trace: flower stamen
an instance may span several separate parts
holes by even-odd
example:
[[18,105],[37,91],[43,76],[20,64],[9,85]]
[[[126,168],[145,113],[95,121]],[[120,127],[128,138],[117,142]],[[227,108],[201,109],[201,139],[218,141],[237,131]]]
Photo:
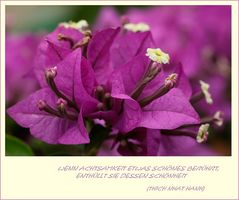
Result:
[[210,123],[208,124],[215,123],[218,127],[219,125],[219,127],[223,125],[223,116],[222,112],[218,111],[217,111],[213,116],[205,117],[201,119],[201,124]]
[[37,104],[38,107],[40,111],[44,111],[50,114],[58,117],[62,117],[62,115],[56,110],[49,106],[46,102],[47,101],[41,100],[39,100]]
[[163,86],[162,86],[151,95],[147,97],[146,97],[139,101],[140,106],[143,107],[144,107],[149,104],[154,100],[166,94],[174,87],[175,87],[177,80],[178,74],[174,73],[170,75],[165,79],[165,82]]
[[61,41],[65,41],[69,42],[69,43],[72,49],[73,45],[74,47],[75,42],[71,37],[64,35],[61,33],[59,33],[57,37],[58,40]]
[[151,62],[149,66],[147,71],[140,82],[138,83],[136,87],[133,91],[130,96],[134,99],[136,100],[139,97],[143,90],[149,82],[150,82],[159,74],[161,70],[161,66],[159,66],[159,64],[155,62]]
[[208,104],[212,104],[213,102],[213,100],[209,91],[210,85],[201,80],[200,79],[201,91],[197,93],[190,98],[190,101],[192,104],[197,102],[204,98],[205,98],[205,99]]
[[62,98],[59,98],[56,103],[58,111],[59,111],[61,115],[71,120],[76,120],[78,118],[76,114],[72,112],[67,111],[67,101]]
[[79,48],[85,47],[89,42],[91,38],[90,36],[86,36],[82,38],[83,39],[73,45],[72,48],[73,50]]
[[57,73],[57,67],[52,67],[54,68],[50,68],[45,71],[45,74],[46,80],[49,86],[52,90],[58,97],[63,99],[67,101],[67,104],[71,107],[73,107],[76,111],[80,112],[79,111],[75,103],[69,99],[62,93],[60,92],[55,83],[54,78],[56,77]]

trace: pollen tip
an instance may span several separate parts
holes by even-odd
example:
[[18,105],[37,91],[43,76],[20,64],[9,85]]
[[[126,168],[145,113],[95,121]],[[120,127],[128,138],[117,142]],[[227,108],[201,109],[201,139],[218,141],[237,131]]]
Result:
[[59,98],[56,103],[57,106],[66,106],[67,105],[67,101],[65,99],[61,98]]
[[38,106],[39,110],[43,110],[47,105],[47,103],[43,100],[39,100],[37,103],[37,108]]
[[150,59],[151,60],[160,64],[168,64],[170,60],[169,54],[168,54],[164,52],[159,48],[147,48],[147,53],[145,55],[149,57]]
[[196,139],[197,142],[200,143],[206,142],[208,138],[209,133],[208,130],[210,125],[208,123],[206,124],[202,124],[199,128],[198,133]]
[[201,80],[200,79],[199,83],[200,81],[201,89],[205,97],[205,99],[208,104],[212,104],[213,102],[212,96],[211,95],[209,91],[210,85],[207,83]]
[[223,113],[221,111],[217,111],[214,115],[215,124],[220,127],[221,126],[222,126],[224,121],[223,118]]
[[169,75],[165,80],[165,86],[168,86],[169,88],[173,88],[177,82],[178,74],[177,73],[173,73]]
[[57,66],[54,67],[46,69],[45,74],[47,78],[55,78],[57,74]]

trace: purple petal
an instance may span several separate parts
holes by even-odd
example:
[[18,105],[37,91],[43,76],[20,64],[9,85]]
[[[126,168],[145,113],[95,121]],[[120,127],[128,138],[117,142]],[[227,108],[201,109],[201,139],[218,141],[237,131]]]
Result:
[[39,46],[36,58],[35,65],[35,72],[41,86],[46,86],[46,82],[44,78],[44,73],[47,68],[53,67],[56,65],[65,58],[68,54],[72,52],[71,44],[67,41],[62,40],[58,40],[58,34],[60,33],[64,35],[65,36],[72,38],[72,39],[75,43],[79,41],[83,38],[83,34],[78,30],[71,28],[65,28],[64,26],[60,25],[51,33],[46,36],[42,41]]
[[78,123],[74,126],[73,126],[66,131],[63,136],[59,138],[58,142],[61,144],[85,144],[90,142],[89,136],[86,129],[84,125],[84,122],[82,116],[82,112],[80,112],[78,119]]
[[67,49],[71,50],[71,46],[69,42],[70,41],[58,40],[58,34],[61,34],[65,36],[70,37],[73,41],[75,43],[79,42],[84,37],[82,33],[78,30],[73,28],[66,28],[62,25],[59,25],[54,31],[47,36],[47,39],[56,46]]
[[163,96],[155,100],[151,103],[145,107],[143,109],[142,116],[142,120],[140,124],[138,125],[140,126],[153,129],[174,129],[185,124],[195,124],[199,123],[199,117],[198,115],[189,102],[179,89],[174,88],[170,92]]
[[135,56],[136,56],[141,53],[146,53],[146,49],[151,47],[151,48],[155,46],[150,32],[141,32],[137,33],[129,32],[123,32],[119,33],[114,42],[111,48],[111,61],[114,69],[119,67],[130,60]]
[[[47,143],[52,144],[58,144],[59,142],[58,140],[70,129],[71,129],[76,126],[76,122],[75,122],[61,118],[49,116],[39,116],[39,121],[35,124],[30,127],[29,126],[31,134],[37,138]],[[22,117],[24,117],[23,114]]]
[[[57,98],[53,92],[49,88],[45,88],[36,92],[30,96],[26,99],[18,103],[7,110],[8,114],[19,124],[24,127],[29,128],[32,135],[41,140],[51,144],[57,144],[59,139],[60,143],[64,143],[64,139],[60,139],[61,138],[66,138],[65,144],[75,144],[88,143],[87,132],[86,134],[85,130],[81,115],[80,114],[79,122],[57,117],[58,116],[51,115],[43,111],[40,111],[37,105],[39,100],[44,100],[49,105],[53,108],[55,108]],[[75,141],[69,140],[69,134],[77,140]],[[78,138],[77,135],[77,131],[78,129]]]
[[40,111],[37,106],[38,100],[43,100],[47,102],[50,106],[55,107],[55,103],[57,100],[56,96],[52,93],[50,89],[45,88],[38,91],[31,95],[26,99],[17,103],[17,104],[11,107],[7,110],[8,114],[19,124],[24,127],[30,128],[31,134],[40,139],[48,143],[57,143],[57,139],[62,136],[66,129],[74,123],[68,120],[63,119],[49,114],[43,111]]
[[177,63],[175,60],[174,62],[169,64],[165,65],[163,69],[164,69],[165,76],[167,76],[173,73],[177,73],[178,75],[177,81],[177,85],[176,87],[182,91],[187,98],[190,98],[192,94],[192,89],[189,80],[186,76],[183,70],[183,67],[181,63]]
[[137,101],[136,101],[129,96],[125,94],[125,90],[123,84],[122,79],[120,74],[115,74],[112,83],[112,91],[111,96],[116,99],[122,100],[124,101],[119,101],[121,109],[119,111],[121,114],[116,125],[114,126],[117,128],[122,132],[128,132],[131,130],[132,130],[137,127],[139,122],[140,122],[141,116],[141,110],[140,106]]
[[141,80],[145,73],[147,69],[149,64],[149,60],[148,59],[145,55],[145,53],[143,54],[141,54],[135,57],[131,60],[123,65],[119,68],[117,73],[120,73],[124,84],[126,94],[131,94],[131,93],[136,87],[139,81]]
[[24,100],[19,102],[7,110],[8,114],[19,124],[24,127],[30,127],[34,125],[40,121],[42,117],[50,116],[47,113],[40,111],[37,105],[39,100],[43,100],[47,102],[50,106],[55,107],[55,104],[57,100],[57,98],[53,92],[48,88],[44,88],[37,91],[28,97]]
[[87,101],[94,101],[94,100],[90,95],[88,92],[92,93],[90,92],[93,90],[94,80],[93,73],[87,65],[85,60],[81,60],[81,49],[77,49],[70,54],[61,62],[57,65],[57,75],[55,78],[55,82],[59,90],[62,92],[71,99],[76,101],[77,104],[79,108],[81,107],[82,103],[86,102]]
[[53,43],[49,41],[49,40],[45,38],[41,43],[39,46],[36,56],[36,58],[34,66],[34,70],[38,80],[41,86],[46,86],[47,84],[45,78],[45,70],[49,68],[51,68],[55,66],[65,58],[71,51],[70,49],[66,49],[62,47],[57,46]]
[[118,94],[120,95],[112,95],[114,98],[123,99],[123,111],[116,125],[115,124],[115,128],[118,128],[120,132],[126,133],[130,131],[139,126],[140,120],[141,120],[141,116],[142,114],[141,109],[137,101],[134,100],[128,96],[127,96],[123,94],[122,95]]
[[114,39],[119,32],[119,28],[117,29],[108,29],[101,31],[97,33],[93,36],[91,41],[88,46],[87,57],[93,68],[95,72],[96,80],[97,78],[98,83],[103,84],[107,82],[107,78],[108,78],[112,71],[112,69],[109,62],[110,57],[109,50],[111,46]]
[[146,155],[154,156],[157,155],[158,150],[159,150],[160,139],[161,135],[160,137],[160,132],[159,130],[147,129],[147,136],[144,142],[147,148],[147,153]]

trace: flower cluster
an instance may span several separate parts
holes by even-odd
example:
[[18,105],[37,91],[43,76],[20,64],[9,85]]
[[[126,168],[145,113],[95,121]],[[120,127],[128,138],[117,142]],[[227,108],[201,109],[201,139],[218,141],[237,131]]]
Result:
[[148,26],[154,38],[156,45],[170,53],[171,57],[175,57],[183,64],[183,68],[191,83],[193,91],[196,92],[200,87],[199,80],[203,80],[212,87],[211,93],[214,103],[210,104],[203,102],[198,103],[197,108],[200,112],[206,113],[211,115],[216,112],[220,108],[224,115],[226,121],[230,121],[231,115],[230,91],[231,57],[231,10],[230,6],[158,6],[141,9],[132,7],[126,11],[124,16],[121,17],[113,7],[103,7],[98,17],[94,28],[101,29],[108,27],[116,27],[123,23],[138,24],[142,22]]
[[85,19],[78,22],[61,23],[54,31],[43,38],[38,48],[35,58],[33,71],[41,88],[7,110],[8,114],[20,125],[30,129],[31,134],[37,138],[49,144],[87,144],[92,142],[98,133],[94,128],[98,126],[104,128],[106,134],[94,148],[94,154],[101,155],[202,155],[210,153],[200,144],[207,141],[210,126],[221,126],[223,122],[220,111],[211,116],[200,116],[194,107],[197,102],[204,101],[211,104],[213,100],[210,93],[210,86],[202,80],[199,80],[201,88],[194,93],[190,83],[184,72],[184,67],[178,59],[167,52],[155,42],[148,26],[144,23],[134,24],[124,20],[120,26],[115,28],[104,28],[100,31],[92,31]]

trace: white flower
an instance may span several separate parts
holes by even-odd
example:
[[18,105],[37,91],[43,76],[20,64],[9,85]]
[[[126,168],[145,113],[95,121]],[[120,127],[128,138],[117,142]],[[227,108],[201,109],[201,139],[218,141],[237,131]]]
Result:
[[196,141],[199,143],[205,142],[207,139],[209,134],[208,130],[210,125],[208,124],[202,124],[199,128],[197,138],[196,136]]
[[146,56],[148,56],[151,60],[160,64],[165,64],[169,63],[170,58],[168,54],[164,52],[159,48],[154,49],[152,48],[148,48],[147,51]]
[[213,100],[209,91],[210,85],[201,80],[200,81],[201,89],[205,97],[206,101],[208,104],[212,104],[213,102]]

